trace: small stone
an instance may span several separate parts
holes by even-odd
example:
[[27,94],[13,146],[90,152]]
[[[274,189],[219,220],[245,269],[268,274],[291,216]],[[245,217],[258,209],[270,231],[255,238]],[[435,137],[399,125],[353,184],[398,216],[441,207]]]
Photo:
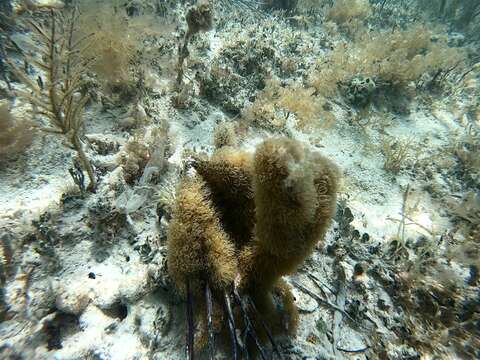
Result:
[[307,336],[306,341],[308,342],[316,345],[320,343],[320,339],[314,334],[311,333]]
[[475,286],[478,282],[479,278],[479,270],[477,266],[475,265],[470,265],[469,268],[469,276],[467,280],[467,284],[471,286]]
[[64,5],[63,1],[59,0],[32,0],[28,1],[25,1],[21,6],[25,7],[29,9],[60,9],[64,7]]
[[343,214],[345,222],[345,223],[349,224],[354,220],[354,216],[350,208],[346,207],[344,210]]
[[352,235],[352,240],[356,240],[360,239],[360,232],[356,229],[355,228],[352,232],[351,237]]
[[390,307],[390,301],[387,295],[383,293],[381,293],[378,298],[377,305],[380,310],[385,311],[389,311]]
[[161,222],[162,219],[165,214],[165,207],[163,203],[159,202],[157,205],[156,210],[157,217],[159,222]]
[[115,321],[111,323],[104,329],[107,334],[110,334],[114,332],[118,327],[118,321]]
[[365,271],[365,267],[364,264],[360,263],[356,263],[354,267],[354,276],[358,276],[362,275]]
[[154,324],[155,330],[157,331],[163,336],[167,335],[171,328],[172,322],[172,315],[168,308],[165,306],[161,305],[158,309],[155,317]]

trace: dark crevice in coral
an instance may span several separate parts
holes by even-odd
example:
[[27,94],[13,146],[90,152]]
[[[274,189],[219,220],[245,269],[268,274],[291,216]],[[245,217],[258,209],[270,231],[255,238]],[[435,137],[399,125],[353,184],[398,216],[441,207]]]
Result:
[[108,316],[112,318],[116,318],[122,321],[128,316],[128,307],[120,301],[118,301],[114,303],[109,307],[101,310],[103,313]]
[[74,315],[61,312],[57,312],[54,318],[50,321],[45,324],[44,330],[46,334],[47,342],[47,347],[49,351],[60,349],[63,347],[62,342],[67,336],[80,330],[78,317]]

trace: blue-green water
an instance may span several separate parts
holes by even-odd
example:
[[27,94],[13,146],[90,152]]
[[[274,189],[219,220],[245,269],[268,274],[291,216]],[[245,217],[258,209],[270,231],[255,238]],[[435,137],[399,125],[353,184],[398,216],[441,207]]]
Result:
[[2,0],[0,10],[0,359],[474,359],[479,358],[480,128],[479,88],[480,2],[471,0],[291,0],[119,1]]

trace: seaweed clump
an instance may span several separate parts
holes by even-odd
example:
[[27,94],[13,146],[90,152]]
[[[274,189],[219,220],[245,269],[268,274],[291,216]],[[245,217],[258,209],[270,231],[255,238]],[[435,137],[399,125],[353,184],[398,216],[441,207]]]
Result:
[[132,87],[134,82],[129,70],[130,65],[134,57],[136,51],[140,50],[141,38],[132,28],[126,16],[120,11],[116,11],[112,6],[105,3],[100,4],[85,0],[82,4],[82,14],[79,24],[79,31],[81,35],[86,36],[92,35],[92,44],[86,50],[85,56],[95,58],[92,68],[103,88],[109,92],[121,90],[126,92],[128,88]]
[[16,94],[31,103],[35,110],[35,115],[44,117],[48,120],[49,126],[41,128],[45,132],[59,135],[65,138],[70,148],[76,151],[83,170],[87,172],[89,179],[88,191],[94,191],[96,186],[96,178],[93,167],[85,152],[82,140],[83,134],[83,110],[89,99],[88,94],[82,94],[80,90],[84,84],[83,75],[93,59],[88,59],[82,56],[89,37],[75,39],[78,20],[78,13],[75,9],[64,15],[51,10],[46,25],[38,22],[27,20],[25,25],[31,30],[38,45],[32,45],[32,52],[42,55],[41,60],[25,53],[25,60],[33,64],[45,72],[45,77],[39,75],[35,82],[9,58],[5,59],[18,79],[28,87],[28,91],[16,90]]
[[[82,0],[79,5],[81,12],[79,23],[79,36],[92,36],[91,45],[85,49],[85,57],[90,58],[96,58],[91,67],[104,93],[113,101],[122,104],[138,100],[145,85],[143,82],[145,78],[144,69],[154,60],[145,44],[156,35],[166,35],[173,30],[170,19],[164,18],[160,20],[154,16],[155,10],[145,2],[132,1],[126,2],[117,1],[107,2],[101,2],[93,0]],[[157,52],[155,58],[159,57]],[[144,6],[149,8],[142,9]]]
[[[263,340],[276,334],[294,334],[298,324],[298,314],[289,285],[281,277],[293,273],[311,253],[318,242],[322,240],[334,213],[339,172],[336,166],[318,153],[311,152],[296,141],[284,138],[273,138],[265,141],[258,146],[254,155],[240,151],[229,146],[222,147],[209,159],[194,156],[192,164],[197,172],[193,177],[184,179],[177,193],[177,199],[168,237],[168,256],[169,272],[179,292],[183,294],[191,292],[201,308],[207,308],[209,317],[202,316],[203,325],[198,345],[202,345],[206,337],[208,324],[218,332],[222,330],[222,308],[232,291],[243,313],[245,333],[255,332],[255,325],[263,323],[267,328],[256,330],[258,337]],[[207,302],[203,296],[205,288],[207,295]],[[232,324],[233,319],[229,317],[228,324]],[[255,315],[256,311],[261,314],[261,318]]]
[[179,46],[178,52],[177,75],[177,86],[182,83],[184,72],[184,63],[189,55],[188,44],[193,36],[198,33],[211,30],[213,26],[213,6],[207,1],[200,1],[197,5],[189,9],[186,15],[186,20],[188,28],[183,41],[183,45]]
[[[465,49],[449,47],[447,42],[440,40],[433,42],[434,34],[426,28],[421,26],[417,26],[407,30],[395,30],[389,33],[377,32],[361,32],[351,44],[338,46],[329,54],[318,63],[318,69],[313,71],[309,79],[310,85],[314,87],[320,96],[328,98],[334,97],[339,89],[343,87],[347,89],[347,98],[354,104],[359,100],[355,97],[351,97],[352,82],[355,78],[368,79],[374,84],[374,98],[387,98],[392,100],[400,95],[411,96],[413,90],[424,88],[440,88],[450,74],[461,68],[466,59]],[[373,91],[368,91],[368,97],[361,100],[359,105],[366,106],[370,99]],[[417,85],[412,90],[411,83]]]
[[266,80],[265,88],[257,94],[254,102],[242,110],[242,119],[246,125],[253,125],[260,128],[264,128],[273,131],[282,132],[286,127],[288,121],[291,117],[295,118],[296,127],[305,131],[310,131],[315,128],[323,127],[326,128],[332,125],[336,121],[335,117],[315,95],[315,89],[312,87],[306,87],[300,83],[293,83],[283,86],[279,80],[273,79]]
[[34,134],[33,124],[29,121],[15,118],[10,111],[9,105],[7,101],[0,101],[0,156],[6,156],[20,153],[23,151],[31,144]]
[[331,20],[340,25],[348,24],[355,20],[362,20],[368,17],[371,13],[371,8],[370,4],[368,0],[338,0],[329,10],[327,14],[327,19]]

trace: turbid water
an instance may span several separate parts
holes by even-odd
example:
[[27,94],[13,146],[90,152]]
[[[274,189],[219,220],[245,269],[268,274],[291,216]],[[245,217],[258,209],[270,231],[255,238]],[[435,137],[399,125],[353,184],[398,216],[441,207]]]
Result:
[[0,359],[69,359],[476,359],[480,358],[480,300],[479,296],[480,234],[480,2],[447,0],[231,0],[187,1],[2,0],[0,7]]

